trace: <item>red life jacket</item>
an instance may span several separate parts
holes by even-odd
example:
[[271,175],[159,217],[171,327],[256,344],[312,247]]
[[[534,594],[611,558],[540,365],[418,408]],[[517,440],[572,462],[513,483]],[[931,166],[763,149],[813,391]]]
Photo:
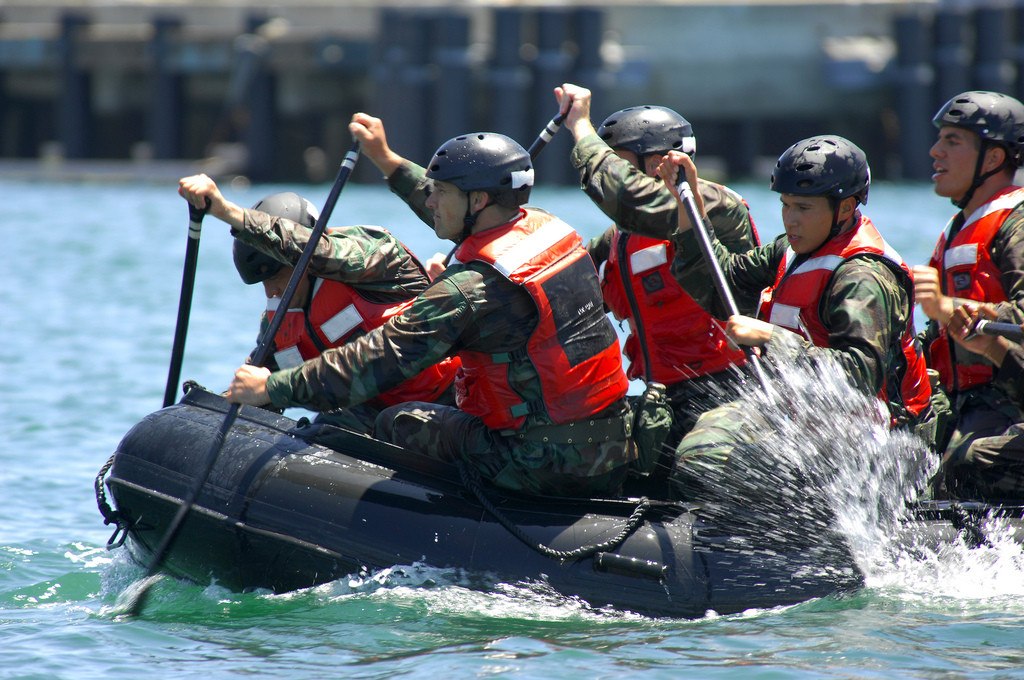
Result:
[[919,415],[929,404],[931,392],[925,360],[918,346],[913,326],[913,285],[909,268],[898,253],[888,245],[868,218],[861,216],[858,224],[852,229],[829,240],[809,258],[789,272],[795,253],[789,248],[779,264],[773,286],[763,291],[758,317],[801,334],[819,347],[829,347],[829,332],[819,316],[819,306],[836,268],[844,261],[865,255],[884,260],[900,273],[901,283],[907,292],[909,301],[907,326],[899,337],[900,349],[903,359],[888,369],[884,383],[877,396],[885,402],[897,401],[914,416]]
[[641,378],[670,385],[698,376],[721,372],[731,366],[745,364],[745,353],[738,349],[731,349],[721,324],[690,297],[671,274],[671,266],[676,249],[671,242],[614,230],[609,258],[601,265],[600,276],[604,301],[616,318],[628,320],[630,331],[623,350],[630,361],[627,374],[630,379]]
[[[388,304],[371,302],[365,299],[350,285],[338,281],[316,278],[314,284],[308,312],[300,308],[289,309],[275,338],[275,360],[281,369],[298,366],[305,360],[317,357],[326,349],[343,345],[357,334],[361,335],[383,324],[390,318],[399,314],[412,304],[413,298],[397,303]],[[453,381],[459,365],[458,359],[445,359],[374,398],[370,403],[382,407],[409,401],[435,402]],[[276,309],[277,299],[268,300],[267,318],[272,319]]]
[[[1007,296],[1001,282],[1001,273],[991,258],[991,242],[1010,213],[1024,201],[1024,188],[1012,186],[999,192],[989,201],[974,211],[955,235],[949,237],[956,220],[952,219],[939,239],[929,264],[941,273],[942,289],[945,295],[992,303],[1007,301]],[[929,344],[928,351],[931,367],[937,370],[943,385],[948,391],[960,391],[992,382],[994,368],[988,363],[969,363],[970,359],[983,362],[982,357],[966,352],[957,352],[944,327],[940,327],[938,337]]]
[[[528,414],[544,411],[555,425],[585,419],[605,409],[624,397],[629,383],[622,369],[620,348],[614,329],[604,312],[596,271],[578,233],[565,223],[543,211],[531,208],[509,223],[471,235],[456,248],[453,259],[455,263],[484,262],[530,294],[538,310],[538,322],[522,353],[493,354],[468,350],[461,351],[462,367],[456,379],[456,395],[459,408],[482,419],[491,430],[514,430],[522,427]],[[528,361],[535,367],[543,403],[527,403],[509,381],[509,366],[512,361]]]

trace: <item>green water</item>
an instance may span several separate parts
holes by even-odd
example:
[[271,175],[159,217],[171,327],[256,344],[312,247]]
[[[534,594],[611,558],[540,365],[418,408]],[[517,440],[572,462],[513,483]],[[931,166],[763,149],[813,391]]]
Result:
[[[686,621],[595,611],[535,588],[511,584],[487,593],[470,590],[460,574],[405,564],[380,574],[356,575],[311,590],[281,595],[238,593],[166,579],[155,587],[143,618],[127,621],[117,617],[118,596],[143,573],[123,552],[103,549],[110,532],[96,509],[92,481],[124,432],[161,404],[178,299],[188,214],[170,182],[167,186],[0,182],[7,213],[2,223],[4,285],[0,290],[0,488],[6,501],[0,508],[0,678],[43,678],[348,677],[651,677],[1024,678],[1024,555],[1009,541],[978,550],[954,549],[927,559],[896,562],[871,574],[866,588],[849,597],[814,601],[782,609]],[[220,390],[253,344],[264,297],[258,287],[243,287],[232,270],[228,229],[209,219],[204,228],[183,377]],[[952,207],[924,186],[874,186],[867,212],[910,263],[924,262]],[[376,223],[389,227],[424,258],[447,248],[380,187],[352,186],[341,196],[333,223]],[[577,190],[538,192],[535,203],[561,216],[589,236],[599,233],[606,222]],[[751,204],[763,239],[780,232],[776,197],[761,186],[738,185]],[[247,205],[280,186],[228,190],[232,198]],[[322,204],[327,187],[292,187]]]

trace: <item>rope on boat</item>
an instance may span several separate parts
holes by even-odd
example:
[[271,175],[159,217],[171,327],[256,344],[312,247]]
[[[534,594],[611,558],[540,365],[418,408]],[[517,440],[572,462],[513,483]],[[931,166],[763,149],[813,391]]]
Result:
[[981,523],[976,515],[970,512],[958,502],[954,501],[950,505],[950,521],[969,548],[977,548],[991,544]]
[[121,513],[113,509],[107,501],[106,494],[104,490],[104,479],[114,462],[115,457],[113,453],[108,460],[101,468],[94,482],[94,486],[98,508],[103,516],[105,525],[115,524],[115,530],[107,542],[106,549],[110,550],[122,546],[126,539],[129,527]]
[[481,504],[502,526],[523,543],[532,549],[547,557],[560,560],[581,559],[599,552],[611,551],[617,547],[631,535],[641,523],[644,515],[651,506],[648,497],[641,497],[622,530],[614,537],[603,543],[587,546],[581,546],[572,550],[558,550],[532,540],[519,527],[513,523],[489,500],[480,484],[479,472],[463,461],[459,461],[458,466],[462,482],[474,495]]

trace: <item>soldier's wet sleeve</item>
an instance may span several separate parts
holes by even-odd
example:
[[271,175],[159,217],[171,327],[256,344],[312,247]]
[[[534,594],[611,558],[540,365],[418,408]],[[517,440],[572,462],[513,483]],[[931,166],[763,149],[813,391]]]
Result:
[[433,228],[433,218],[432,214],[425,205],[432,183],[430,179],[426,177],[426,169],[409,161],[404,161],[392,174],[387,181],[390,190],[404,201],[424,223]]
[[[710,233],[712,247],[732,294],[743,312],[742,299],[748,308],[754,303],[762,290],[773,283],[776,269],[785,249],[785,237],[781,236],[772,243],[754,248],[743,253],[730,253],[716,236],[715,230],[711,228]],[[695,233],[691,229],[674,234],[676,253],[672,266],[673,275],[687,293],[705,309],[720,319],[728,315],[724,303],[719,297],[707,263],[704,259]]]
[[999,303],[997,307],[1000,320],[1019,324],[1024,322],[1024,207],[1018,206],[1007,218],[993,239],[991,250],[993,261],[1001,273],[1001,282],[1007,296],[1007,302]]
[[325,351],[319,358],[308,360],[298,367],[272,374],[266,384],[272,404],[279,407],[302,406],[316,410],[327,410],[361,403],[395,386],[453,353],[466,326],[474,321],[471,306],[458,286],[447,277],[440,277],[403,314],[391,318],[384,325],[342,346]]
[[732,253],[744,253],[760,245],[747,207],[740,196],[727,187],[709,181],[699,180],[699,185],[708,219],[712,225],[719,241]]
[[[343,282],[384,293],[400,294],[404,297],[417,294],[426,288],[428,282],[425,274],[416,263],[411,253],[391,234],[381,227],[356,225],[330,228],[320,237],[307,271],[314,276]],[[268,215],[259,211],[246,210],[242,229],[236,232],[236,238],[283,262],[294,265],[302,255],[312,232],[310,228],[287,219]]]
[[854,384],[872,395],[881,388],[891,362],[898,361],[899,339],[908,322],[909,301],[906,292],[888,266],[877,260],[854,258],[837,267],[821,308],[822,321],[829,332],[829,347],[817,347],[807,343],[797,346],[792,342],[793,333],[772,336],[765,348],[769,355],[797,349],[810,358],[829,356],[841,365]]
[[625,231],[664,240],[668,239],[676,227],[677,204],[671,193],[660,179],[648,177],[627,161],[618,157],[610,147],[596,135],[592,134],[581,139],[575,144],[570,157],[571,162],[580,174],[581,187],[592,200],[617,226]]
[[[739,254],[746,253],[760,245],[755,232],[748,209],[740,196],[726,187],[709,181],[699,180],[699,185],[708,219],[712,226],[717,239],[730,253]],[[751,315],[755,313],[759,299],[760,289],[734,289],[732,293],[741,313]]]

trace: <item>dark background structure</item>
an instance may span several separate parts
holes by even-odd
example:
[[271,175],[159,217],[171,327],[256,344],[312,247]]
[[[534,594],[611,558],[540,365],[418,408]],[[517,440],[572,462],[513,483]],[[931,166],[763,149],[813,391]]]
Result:
[[[350,142],[345,124],[353,111],[366,111],[384,118],[394,148],[424,163],[435,147],[452,135],[473,130],[496,130],[528,143],[556,110],[552,87],[569,80],[594,89],[594,121],[619,108],[646,102],[674,107],[694,124],[702,167],[729,179],[765,177],[767,164],[797,138],[828,131],[848,136],[867,150],[878,178],[926,179],[930,171],[931,116],[948,97],[967,89],[990,89],[1024,95],[1024,2],[729,2],[590,3],[466,2],[436,3],[293,0],[201,3],[191,0],[89,1],[10,0],[0,5],[0,174],[35,163],[48,167],[81,167],[87,160],[142,168],[186,160],[217,176],[244,176],[254,181],[322,181],[331,177]],[[573,183],[565,134],[539,159],[538,174],[548,183]],[[356,179],[367,179],[373,170],[364,165]]]

